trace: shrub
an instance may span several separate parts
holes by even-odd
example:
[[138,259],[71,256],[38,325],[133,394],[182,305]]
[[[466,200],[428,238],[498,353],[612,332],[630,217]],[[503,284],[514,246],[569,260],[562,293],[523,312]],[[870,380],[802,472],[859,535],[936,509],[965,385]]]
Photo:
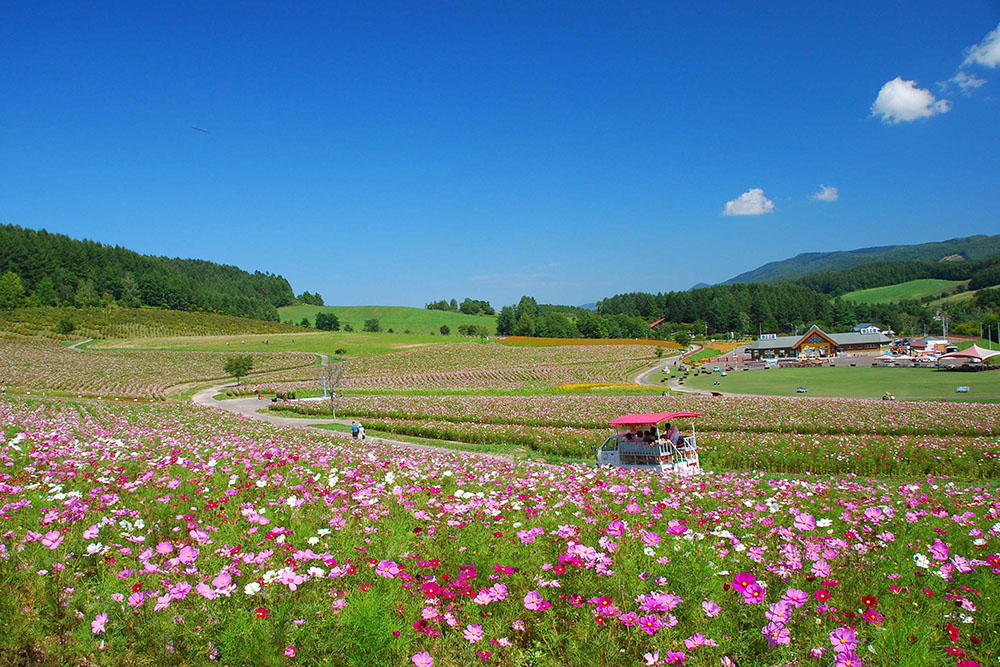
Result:
[[75,330],[75,325],[73,321],[66,316],[58,321],[55,328],[56,333],[67,335],[71,333]]

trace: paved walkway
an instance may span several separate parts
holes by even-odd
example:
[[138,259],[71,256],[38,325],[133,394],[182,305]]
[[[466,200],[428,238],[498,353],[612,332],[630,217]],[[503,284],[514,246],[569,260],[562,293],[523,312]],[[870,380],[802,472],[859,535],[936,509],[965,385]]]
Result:
[[[221,385],[203,389],[192,395],[192,400],[195,404],[229,412],[280,426],[313,429],[326,434],[332,433],[329,429],[318,428],[324,424],[334,424],[351,425],[351,419],[336,419],[289,417],[270,412],[257,412],[266,409],[270,402],[269,400],[260,400],[255,397],[218,400],[213,397],[231,385]],[[498,454],[473,452],[401,441],[380,437],[367,436],[374,444],[389,444],[422,451],[465,455],[507,460],[520,460],[515,457]]]
[[94,339],[90,338],[89,339],[83,340],[68,346],[68,349],[81,350],[80,346],[85,345],[89,343],[94,341]]

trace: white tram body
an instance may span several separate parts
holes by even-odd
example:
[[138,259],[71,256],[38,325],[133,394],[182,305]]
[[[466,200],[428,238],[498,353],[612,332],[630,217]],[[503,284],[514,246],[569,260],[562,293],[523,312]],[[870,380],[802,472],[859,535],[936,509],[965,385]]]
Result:
[[[701,471],[693,420],[701,413],[685,412],[633,414],[620,416],[608,424],[616,431],[596,450],[597,464],[623,468],[636,468],[680,475],[694,475]],[[671,441],[662,425],[673,422],[679,419],[690,419],[691,429],[689,434],[679,436],[676,443]]]

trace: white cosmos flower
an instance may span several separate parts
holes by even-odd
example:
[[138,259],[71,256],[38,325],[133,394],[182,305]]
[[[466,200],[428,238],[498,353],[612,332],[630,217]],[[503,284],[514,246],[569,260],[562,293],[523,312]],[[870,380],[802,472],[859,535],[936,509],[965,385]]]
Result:
[[308,538],[307,542],[311,547],[311,545],[315,545],[319,542],[319,538],[314,536],[309,538]]
[[244,591],[246,595],[253,595],[257,593],[261,590],[261,585],[257,582],[250,582],[244,587]]
[[103,544],[99,542],[88,544],[86,551],[88,555],[92,555],[100,552],[104,548]]
[[926,569],[929,567],[930,563],[929,559],[923,554],[919,553],[915,554],[913,558],[916,565],[921,568]]
[[819,527],[824,528],[831,526],[833,522],[832,520],[827,518],[823,518],[816,521],[816,525]]

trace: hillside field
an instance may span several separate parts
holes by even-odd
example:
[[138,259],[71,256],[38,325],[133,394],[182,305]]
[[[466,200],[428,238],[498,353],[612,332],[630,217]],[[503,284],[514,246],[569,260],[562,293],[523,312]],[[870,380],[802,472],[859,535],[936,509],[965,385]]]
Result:
[[953,281],[938,279],[920,279],[894,285],[855,291],[844,294],[842,299],[855,303],[882,304],[898,302],[904,300],[917,300],[929,296],[938,296],[943,293],[949,293],[955,290],[959,285],[965,284],[969,281]]
[[[212,313],[168,310],[155,308],[91,307],[83,308],[46,306],[18,308],[0,312],[0,336],[4,333],[16,336],[52,338],[58,340],[80,340],[88,338],[109,338],[124,339],[142,337],[199,336],[211,335],[295,332],[302,329],[275,322]],[[56,324],[66,318],[74,324],[74,330],[65,336],[55,332]]]
[[451,335],[457,335],[457,328],[461,325],[475,325],[487,327],[491,335],[495,333],[495,316],[468,315],[458,312],[432,310],[420,308],[392,306],[326,306],[297,305],[278,308],[281,321],[298,324],[304,316],[314,325],[317,312],[333,313],[338,317],[342,329],[349,323],[355,331],[361,331],[366,320],[377,317],[384,332],[391,328],[397,333],[402,333],[408,330],[415,334],[439,334],[441,325],[447,325],[451,330]]
[[[690,377],[685,384],[689,388],[740,394],[783,396],[797,396],[796,389],[801,386],[808,388],[805,397],[880,398],[887,390],[899,399],[943,398],[967,400],[989,398],[1000,398],[1000,372],[953,372],[919,368],[881,368],[855,367],[784,368],[733,372],[722,378],[718,373]],[[960,385],[970,386],[970,393],[957,393],[955,388]]]

